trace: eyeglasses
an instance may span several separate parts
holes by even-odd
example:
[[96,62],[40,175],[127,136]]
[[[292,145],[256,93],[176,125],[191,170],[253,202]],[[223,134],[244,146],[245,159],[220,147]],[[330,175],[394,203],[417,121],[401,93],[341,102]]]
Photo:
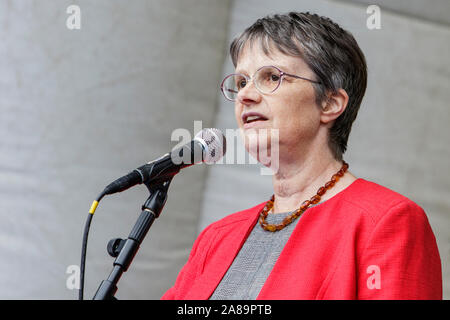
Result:
[[287,76],[305,80],[310,82],[320,84],[320,82],[295,75],[286,73],[274,66],[264,66],[259,68],[251,78],[243,74],[231,74],[224,78],[221,84],[221,91],[226,99],[232,101],[236,101],[238,93],[252,80],[256,89],[263,94],[270,94],[279,88],[284,77]]

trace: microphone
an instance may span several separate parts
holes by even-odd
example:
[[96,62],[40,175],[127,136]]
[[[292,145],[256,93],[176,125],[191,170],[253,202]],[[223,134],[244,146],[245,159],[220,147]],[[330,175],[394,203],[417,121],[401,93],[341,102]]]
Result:
[[226,151],[226,138],[220,130],[213,128],[208,128],[201,131],[188,143],[166,154],[161,157],[135,169],[126,175],[116,180],[110,184],[104,189],[103,194],[107,195],[123,191],[138,184],[147,183],[157,184],[165,181],[177,174],[182,169],[203,162],[210,164],[214,163],[221,159]]

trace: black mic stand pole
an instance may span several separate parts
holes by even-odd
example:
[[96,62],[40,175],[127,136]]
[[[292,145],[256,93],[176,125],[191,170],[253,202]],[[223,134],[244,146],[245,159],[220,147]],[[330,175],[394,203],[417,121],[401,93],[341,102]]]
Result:
[[146,184],[151,194],[142,207],[142,211],[130,234],[126,240],[118,238],[109,241],[108,246],[108,253],[112,256],[116,258],[113,264],[113,268],[108,278],[102,281],[93,299],[96,300],[112,300],[116,299],[114,296],[117,290],[117,284],[121,276],[129,267],[142,242],[155,219],[158,218],[165,204],[167,197],[167,193],[172,177],[158,184]]

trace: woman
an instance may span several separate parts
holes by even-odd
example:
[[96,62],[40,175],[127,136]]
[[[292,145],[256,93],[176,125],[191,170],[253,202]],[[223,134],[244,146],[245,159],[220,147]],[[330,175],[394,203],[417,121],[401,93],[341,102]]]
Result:
[[[442,282],[440,258],[435,239],[424,211],[416,204],[402,195],[376,184],[353,176],[343,158],[352,124],[355,119],[366,88],[367,75],[365,58],[352,35],[327,18],[313,14],[292,12],[285,15],[268,16],[257,21],[232,42],[230,52],[236,71],[224,79],[221,90],[226,98],[235,102],[235,114],[238,125],[243,133],[246,149],[258,158],[261,139],[250,139],[251,135],[266,130],[278,130],[278,141],[268,139],[266,148],[272,159],[277,158],[276,171],[273,176],[273,198],[254,207],[228,216],[206,228],[195,241],[188,261],[181,271],[173,287],[166,292],[162,299],[442,299]],[[272,166],[267,160],[263,165]]]

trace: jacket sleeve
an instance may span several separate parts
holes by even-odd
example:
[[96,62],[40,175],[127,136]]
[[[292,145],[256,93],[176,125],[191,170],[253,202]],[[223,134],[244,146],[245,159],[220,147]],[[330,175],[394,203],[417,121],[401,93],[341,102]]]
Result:
[[191,250],[188,260],[182,268],[178,275],[174,285],[162,296],[161,300],[179,300],[183,299],[186,294],[189,290],[192,285],[195,281],[198,274],[200,270],[200,261],[206,250],[205,246],[209,243],[208,239],[209,235],[208,230],[212,229],[210,225],[202,231],[195,241]]
[[358,264],[358,299],[384,299],[401,300],[412,299],[416,300],[423,299],[442,299],[442,278],[441,263],[437,245],[433,232],[423,209],[411,201],[405,200],[392,208],[377,222],[367,242],[360,258],[361,263]]

